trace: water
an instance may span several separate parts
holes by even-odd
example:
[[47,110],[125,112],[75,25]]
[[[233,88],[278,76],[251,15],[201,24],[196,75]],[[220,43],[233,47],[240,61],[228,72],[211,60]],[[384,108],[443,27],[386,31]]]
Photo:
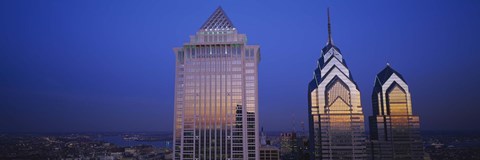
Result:
[[140,141],[128,140],[124,140],[122,136],[105,136],[97,138],[97,140],[106,142],[114,144],[121,147],[128,147],[142,145],[150,145],[156,148],[171,148],[172,146],[172,141]]

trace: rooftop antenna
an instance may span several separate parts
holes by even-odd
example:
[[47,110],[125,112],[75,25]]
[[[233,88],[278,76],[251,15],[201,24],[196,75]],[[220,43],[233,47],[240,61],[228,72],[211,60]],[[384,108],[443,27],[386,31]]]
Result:
[[304,123],[302,120],[301,123],[302,131],[301,136],[304,136],[305,134],[305,128]]
[[328,43],[333,45],[333,41],[331,35],[331,26],[330,17],[329,6],[327,9],[328,23]]
[[294,134],[296,132],[295,123],[295,115],[296,114],[292,113],[292,127]]

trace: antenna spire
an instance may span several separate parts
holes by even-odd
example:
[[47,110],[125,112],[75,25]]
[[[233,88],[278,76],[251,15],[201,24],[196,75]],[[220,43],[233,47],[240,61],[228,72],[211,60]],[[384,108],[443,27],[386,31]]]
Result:
[[331,35],[331,26],[330,17],[329,6],[327,9],[328,23],[328,42],[329,44],[333,44],[332,38]]

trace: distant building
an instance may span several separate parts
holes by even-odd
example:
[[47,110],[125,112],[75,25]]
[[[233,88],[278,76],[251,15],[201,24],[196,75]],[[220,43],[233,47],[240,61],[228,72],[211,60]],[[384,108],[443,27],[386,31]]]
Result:
[[297,160],[309,160],[310,158],[310,153],[309,146],[308,137],[304,136],[298,136],[297,139],[297,147],[295,155]]
[[173,148],[174,152],[173,159],[178,160],[183,159],[188,160],[207,159],[252,160],[259,159],[259,152],[258,101],[258,66],[260,59],[260,48],[256,45],[247,45],[247,39],[245,34],[240,34],[220,6],[215,11],[199,29],[196,34],[190,37],[190,42],[186,43],[181,47],[174,48],[176,59],[175,98]]
[[296,132],[288,132],[286,133],[281,133],[280,136],[280,156],[282,160],[307,160],[308,158],[308,149],[307,144],[308,146],[308,140],[307,138],[302,136],[298,136]]
[[[267,138],[265,133],[263,129],[263,127],[261,128],[260,139],[260,144],[263,145],[267,145]],[[268,145],[270,145],[269,143]]]
[[369,116],[370,126],[371,147],[369,155],[369,159],[377,159],[381,160],[388,159],[408,159],[415,160],[423,159],[424,154],[423,150],[422,141],[419,128],[419,117],[412,114],[411,97],[408,86],[403,76],[396,71],[389,65],[387,64],[386,68],[376,75],[374,89],[372,95],[373,116]]
[[290,159],[285,157],[293,157],[292,152],[293,154],[295,147],[296,149],[296,133],[294,132],[289,132],[287,133],[281,133],[280,138],[280,152],[282,156],[282,159]]
[[355,82],[339,48],[334,45],[331,35],[330,20],[330,16],[327,10],[328,18],[328,41],[326,45],[322,50],[321,56],[318,60],[317,67],[313,74],[313,80],[309,83],[308,90],[309,131],[310,159],[365,159],[366,153],[364,118],[360,98],[360,92]]
[[280,160],[280,156],[279,149],[276,147],[268,145],[261,145],[260,150],[260,160]]
[[272,146],[271,146],[270,142],[267,138],[266,134],[264,131],[263,127],[262,126],[260,136],[261,134],[260,142],[261,146],[260,147],[260,160],[279,160],[280,158],[280,151],[278,147]]

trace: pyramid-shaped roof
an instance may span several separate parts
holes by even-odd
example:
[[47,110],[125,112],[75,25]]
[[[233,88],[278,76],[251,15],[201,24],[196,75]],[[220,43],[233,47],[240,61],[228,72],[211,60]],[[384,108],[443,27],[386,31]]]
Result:
[[387,65],[381,72],[377,74],[377,80],[379,81],[380,85],[382,85],[389,79],[392,74],[396,74],[401,80],[405,82],[405,81],[402,75],[395,70],[389,65]]
[[232,29],[236,28],[233,25],[233,24],[227,16],[223,9],[219,6],[215,11],[202,26],[200,29],[203,30],[208,30],[213,29],[211,30],[220,29]]

